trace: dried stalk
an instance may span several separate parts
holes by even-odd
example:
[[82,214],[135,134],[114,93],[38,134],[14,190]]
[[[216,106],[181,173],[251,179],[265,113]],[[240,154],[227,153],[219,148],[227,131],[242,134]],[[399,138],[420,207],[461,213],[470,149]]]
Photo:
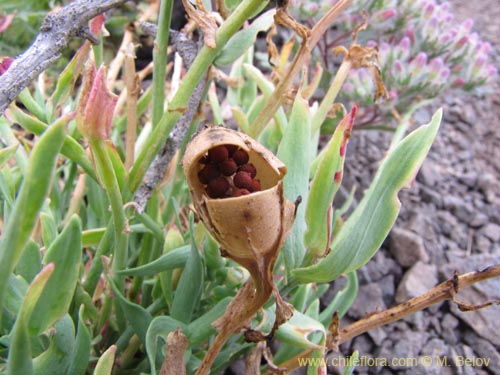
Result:
[[[150,166],[141,185],[138,189],[133,200],[137,203],[137,211],[143,212],[149,198],[158,184],[163,178],[166,169],[168,165],[172,160],[180,144],[184,138],[191,123],[196,113],[203,94],[206,83],[206,73],[204,78],[198,82],[188,102],[188,105],[186,110],[178,121],[166,142]],[[183,60],[185,68],[189,69],[197,55],[199,47],[196,43],[190,40],[183,34],[174,30],[170,30],[170,35],[174,50],[179,53]],[[157,31],[156,26],[149,23],[142,23],[141,28],[150,34],[155,35]]]
[[339,0],[320,20],[311,30],[309,38],[303,42],[298,52],[295,56],[287,72],[277,86],[264,107],[256,117],[250,127],[251,135],[256,136],[262,131],[279,107],[289,87],[301,69],[306,66],[312,50],[331,25],[333,21],[353,0]]
[[166,345],[165,358],[160,371],[160,375],[186,375],[186,369],[184,363],[184,354],[189,344],[187,338],[183,333],[179,327],[177,330],[168,334],[167,339]]
[[[456,303],[461,311],[470,311],[475,310],[496,304],[500,304],[500,301],[491,301],[478,305],[472,305],[457,301],[455,296],[461,289],[491,278],[500,277],[500,265],[494,265],[479,271],[472,272],[461,275],[456,275],[423,294],[385,311],[373,314],[368,317],[351,324],[341,330],[329,329],[332,335],[328,337],[327,345],[329,349],[338,350],[339,345],[355,337],[371,330],[394,322],[419,311],[446,300],[451,300]],[[309,349],[280,364],[280,368],[285,368],[288,373],[298,368],[302,365],[299,359],[308,357],[313,353],[313,349]],[[270,375],[274,373],[272,370],[267,370],[264,375]]]
[[88,21],[105,11],[123,4],[127,0],[80,0],[68,4],[56,13],[47,15],[40,28],[40,32],[31,46],[13,62],[9,68],[0,78],[0,113],[3,113],[8,106],[19,94],[25,88],[42,72],[61,56],[61,52],[72,37],[78,36],[88,39],[94,43],[98,42],[97,38],[91,34],[88,25]]
[[497,277],[500,277],[500,264],[498,264],[479,271],[471,272],[461,275],[456,275],[423,294],[408,301],[382,312],[373,314],[368,317],[351,324],[339,331],[336,341],[339,344],[368,331],[393,322],[438,303],[448,300],[455,302],[462,311],[468,311],[475,310],[495,304],[500,304],[500,301],[490,301],[478,306],[474,306],[457,301],[455,295],[462,289],[484,280]]

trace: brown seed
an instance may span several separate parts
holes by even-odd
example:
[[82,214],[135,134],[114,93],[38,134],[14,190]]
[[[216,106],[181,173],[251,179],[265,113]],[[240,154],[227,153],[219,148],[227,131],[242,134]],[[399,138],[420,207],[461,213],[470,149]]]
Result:
[[255,179],[251,181],[250,189],[248,189],[252,192],[256,192],[261,190],[261,185],[260,181],[261,180]]
[[221,162],[219,166],[220,170],[224,176],[230,176],[234,174],[237,170],[237,166],[236,162],[232,159],[231,158]]
[[209,162],[208,156],[206,155],[202,157],[201,157],[198,162],[201,164],[208,164]]
[[228,159],[229,154],[227,149],[224,145],[220,145],[213,148],[208,151],[208,156],[211,162],[215,163],[219,163],[223,161]]
[[255,177],[257,173],[256,169],[254,165],[250,163],[242,165],[238,168],[238,171],[242,171],[246,172],[250,174],[252,178],[256,178]]
[[237,197],[250,194],[250,191],[246,189],[234,189],[233,192],[232,196],[235,197]]
[[229,182],[225,178],[221,176],[216,178],[209,182],[207,189],[207,191],[208,195],[212,198],[221,198],[225,196],[227,191],[229,190],[230,186]]
[[214,179],[220,176],[221,174],[219,168],[214,164],[209,163],[211,164],[206,164],[204,168],[198,172],[198,177],[200,182],[206,185],[207,184]]
[[238,188],[250,190],[252,182],[252,179],[249,173],[241,171],[242,172],[237,172],[234,177],[233,180],[234,185]]
[[233,160],[239,165],[242,165],[248,163],[249,157],[248,153],[245,151],[241,149],[237,150],[237,152],[236,150],[232,156]]
[[225,145],[228,151],[230,157],[231,156],[235,153],[234,152],[238,150],[238,146],[236,145],[226,144],[228,145]]

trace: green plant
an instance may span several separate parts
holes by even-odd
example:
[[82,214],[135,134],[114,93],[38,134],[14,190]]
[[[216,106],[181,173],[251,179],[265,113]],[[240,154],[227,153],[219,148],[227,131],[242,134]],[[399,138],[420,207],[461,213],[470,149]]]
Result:
[[[310,82],[305,73],[289,105],[279,105],[287,85],[292,85],[298,59],[307,55],[307,49],[350,1],[341,1],[310,31],[298,28],[306,38],[290,66],[283,57],[274,72],[285,73],[278,86],[253,64],[256,56],[253,46],[258,33],[272,28],[275,10],[262,11],[268,2],[245,0],[218,4],[226,17],[221,24],[200,0],[195,5],[183,1],[189,15],[203,31],[205,44],[199,50],[180,33],[157,37],[158,51],[167,51],[168,38],[189,66],[180,83],[175,81],[182,68],[175,66],[172,81],[177,90],[165,89],[165,55],[155,54],[153,86],[139,94],[137,88],[143,72],[136,73],[132,63],[133,47],[126,44],[126,54],[118,53],[107,72],[101,65],[102,51],[85,41],[52,88],[37,84],[33,93],[25,88],[0,120],[0,131],[7,147],[0,151],[0,187],[3,230],[0,247],[0,374],[24,374],[165,374],[221,372],[242,354],[250,357],[248,366],[259,369],[262,355],[269,359],[268,370],[276,365],[292,369],[301,357],[321,358],[349,334],[338,329],[338,318],[346,312],[357,293],[356,271],[374,255],[389,231],[399,212],[398,192],[413,180],[431,145],[440,125],[441,110],[430,121],[399,141],[389,151],[364,198],[348,218],[344,218],[348,206],[332,207],[333,198],[342,181],[345,153],[356,117],[356,106],[339,121],[327,145],[318,154],[319,130],[333,107],[348,70],[366,63],[376,68],[375,61],[359,62],[374,51],[355,44],[345,51],[344,62],[321,104],[310,100],[319,82],[320,70]],[[214,118],[221,122],[229,108],[242,133],[232,132],[222,127],[204,132],[203,148],[188,143],[201,124],[195,110],[204,93]],[[328,282],[345,275],[347,285],[322,312],[318,300],[328,290]],[[206,82],[208,69],[214,64],[211,76],[225,76],[215,69],[231,64],[226,94],[217,96],[213,82]],[[168,31],[173,1],[161,1],[158,30]],[[237,225],[249,203],[262,220],[254,226]],[[273,338],[282,343],[271,362],[264,342]],[[294,27],[284,3],[276,20]],[[158,184],[166,169],[161,154],[170,156],[167,181]],[[103,21],[99,16],[89,25],[96,38]],[[265,231],[272,231],[273,244],[258,244]],[[117,80],[116,68],[123,59],[126,66],[123,79]],[[221,162],[234,160],[220,181]],[[108,91],[126,87],[121,100]],[[321,373],[321,364],[310,364],[310,373]],[[13,66],[15,60],[0,78],[0,88]],[[75,83],[80,74],[84,80],[80,91]],[[235,182],[237,172],[249,181]],[[153,13],[155,2],[142,11]],[[498,276],[498,269],[491,270],[487,277]],[[216,176],[205,169],[211,162]],[[183,167],[173,153],[184,157]],[[14,130],[13,123],[21,125],[23,132]],[[266,105],[276,105],[278,110],[266,110]],[[216,215],[223,204],[227,213]],[[231,133],[227,138],[211,135]],[[25,134],[36,135],[34,143]],[[196,212],[190,210],[192,196]],[[122,107],[126,98],[127,116]],[[245,337],[237,333],[245,327]],[[272,293],[276,304],[268,300]]]

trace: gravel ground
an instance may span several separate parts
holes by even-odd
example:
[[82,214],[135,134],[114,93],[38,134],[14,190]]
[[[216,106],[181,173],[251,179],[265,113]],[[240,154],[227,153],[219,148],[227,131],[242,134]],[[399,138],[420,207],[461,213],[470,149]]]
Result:
[[[358,272],[360,292],[343,323],[347,324],[375,311],[380,311],[418,295],[453,275],[454,271],[463,272],[473,271],[500,262],[500,191],[498,184],[500,173],[500,133],[496,130],[500,122],[500,81],[497,76],[492,93],[480,96],[445,97],[436,105],[444,108],[444,122],[429,155],[411,188],[401,193],[402,210],[395,226],[383,247],[371,261]],[[360,366],[356,371],[361,374],[500,374],[500,305],[474,312],[462,313],[454,304],[446,302],[403,320],[360,336],[341,346],[341,356],[350,355],[355,349],[368,358],[398,358],[404,360],[387,366]],[[387,134],[359,132],[350,145],[350,160],[346,161],[348,184],[357,184],[359,193],[368,185],[389,142]],[[499,1],[470,2],[463,0],[452,0],[452,4],[459,20],[471,17],[475,20],[475,29],[493,45],[494,64],[500,67],[500,46]],[[500,300],[500,278],[474,286],[459,294],[459,299],[473,304],[493,299]],[[418,123],[426,123],[435,108],[417,112]],[[328,368],[331,374],[341,373],[341,369]],[[432,359],[431,365],[422,360],[426,355]],[[417,358],[415,364],[407,359]]]

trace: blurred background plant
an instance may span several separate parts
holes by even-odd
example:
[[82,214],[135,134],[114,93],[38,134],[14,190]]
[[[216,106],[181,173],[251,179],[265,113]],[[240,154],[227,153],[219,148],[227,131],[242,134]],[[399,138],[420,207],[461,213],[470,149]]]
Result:
[[[167,0],[125,4],[109,13],[105,25],[110,34],[101,31],[100,17],[90,27],[104,43],[94,46],[80,40],[75,52],[53,80],[47,72],[21,93],[0,120],[3,148],[0,152],[0,180],[2,227],[0,250],[0,374],[17,375],[44,374],[139,374],[176,373],[176,362],[190,374],[198,370],[218,331],[211,324],[222,316],[250,276],[246,268],[223,256],[218,244],[192,210],[190,193],[179,161],[189,141],[207,118],[251,135],[275,154],[288,167],[283,182],[285,198],[294,203],[301,196],[294,224],[276,262],[274,278],[280,293],[294,308],[293,317],[276,331],[274,355],[237,334],[231,336],[212,366],[212,373],[220,373],[238,358],[249,356],[248,366],[254,368],[271,371],[275,365],[293,370],[302,358],[321,358],[336,345],[335,340],[335,319],[344,315],[358,293],[356,271],[376,253],[399,213],[398,192],[412,180],[430,148],[441,121],[440,111],[426,124],[405,137],[401,131],[364,196],[349,215],[353,192],[343,207],[331,207],[342,180],[345,155],[353,124],[365,122],[369,113],[383,116],[403,103],[414,104],[418,94],[423,100],[444,89],[443,74],[455,74],[450,64],[452,53],[440,50],[443,42],[423,37],[432,31],[417,20],[417,5],[399,10],[384,9],[385,2],[357,2],[330,31],[343,36],[333,42],[330,32],[320,37],[321,57],[326,69],[304,65],[300,81],[287,77],[292,89],[276,99],[277,82],[293,65],[289,61],[300,44],[292,40],[264,59],[254,48],[258,33],[271,31],[276,10],[260,0],[226,1],[227,8],[214,15],[209,1],[195,11],[219,23],[215,48],[186,42],[193,57],[181,56],[180,34],[168,33],[174,3]],[[357,42],[368,47],[379,44],[382,72],[391,95],[389,102],[374,104],[371,78],[362,69],[339,72],[329,57],[330,49],[349,36],[362,21],[361,7],[374,14],[367,22],[380,40],[361,30]],[[268,334],[278,313],[270,300],[251,322],[251,328]],[[178,328],[187,338],[187,347],[175,358],[165,359],[164,343]],[[136,42],[155,38],[156,48],[152,64],[134,64]],[[345,285],[325,307],[319,301],[329,288],[329,282],[344,277]],[[254,124],[267,104],[278,99],[283,101],[268,124]],[[467,45],[477,44],[484,60],[488,48],[469,32],[469,23],[456,31],[467,38]],[[305,22],[319,24],[330,11],[309,6]],[[480,70],[455,87],[473,88],[486,84]],[[197,20],[184,27],[185,37],[201,26],[207,39],[215,30]],[[327,143],[320,148],[319,132],[326,122],[335,122]],[[156,22],[160,34],[142,32],[138,20]],[[474,67],[469,55],[453,54],[457,67]],[[314,362],[308,367],[311,374],[323,373],[325,363]],[[1,55],[11,55],[26,45],[1,39],[13,47]],[[172,157],[165,165],[152,160],[163,150]],[[258,69],[269,57],[276,60],[270,71]],[[433,11],[447,20],[448,8],[436,5]],[[184,118],[198,94],[202,105],[194,104],[192,118]],[[7,20],[2,35],[15,25],[15,18]],[[160,182],[149,185],[148,168]],[[20,12],[12,3],[3,16]],[[362,80],[363,86],[350,91],[354,79]],[[317,94],[320,81],[326,89],[326,95]],[[2,73],[7,74],[12,61],[7,59]],[[119,49],[107,40],[123,40]],[[342,100],[337,95],[346,76]],[[332,112],[341,113],[340,118],[327,119]],[[349,111],[335,111],[341,102]],[[139,200],[137,191],[147,191]]]
[[[492,45],[483,41],[473,29],[473,22],[470,18],[462,23],[456,23],[448,2],[432,0],[355,0],[335,26],[323,38],[319,45],[317,57],[332,72],[337,62],[331,54],[332,47],[347,43],[350,39],[352,30],[366,18],[368,22],[367,28],[359,33],[358,40],[360,44],[378,48],[382,74],[389,96],[387,100],[377,103],[370,94],[374,89],[374,84],[366,69],[351,70],[339,97],[341,102],[359,103],[360,109],[358,127],[365,125],[369,127],[394,127],[403,115],[417,103],[423,100],[435,98],[442,94],[451,95],[463,95],[473,92],[480,93],[489,90],[489,85],[497,74],[497,68],[488,61]],[[292,12],[297,18],[306,23],[313,23],[336,1],[291,0]]]

